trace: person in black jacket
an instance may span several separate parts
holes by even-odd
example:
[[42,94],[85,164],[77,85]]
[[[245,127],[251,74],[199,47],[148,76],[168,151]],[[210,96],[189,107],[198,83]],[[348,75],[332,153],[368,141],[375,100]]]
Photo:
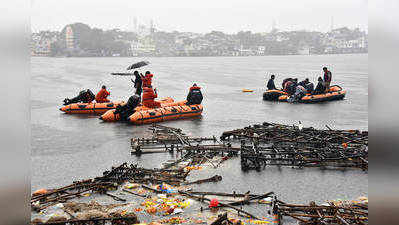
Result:
[[140,96],[141,96],[142,90],[142,79],[138,71],[134,71],[135,80],[133,81],[132,79],[132,81],[134,84],[135,90],[136,88],[135,94],[139,95]]
[[68,98],[64,99],[64,105],[69,105],[69,104],[82,102],[83,103],[91,103],[95,98],[95,94],[94,96],[93,92],[89,89],[81,91],[80,91],[78,96],[75,97],[71,99]]
[[135,112],[135,109],[140,102],[141,99],[139,95],[137,93],[129,98],[126,104],[122,105],[118,105],[114,113],[115,114],[120,114],[120,117],[122,121],[128,121],[129,117]]
[[202,100],[203,100],[203,96],[201,90],[200,90],[201,88],[197,86],[198,85],[194,83],[192,87],[190,87],[189,93],[187,97],[187,103],[185,104],[190,105],[197,104],[201,104]]
[[298,80],[299,79],[295,78],[290,81],[292,81],[289,85],[288,87],[287,85],[286,93],[287,91],[288,95],[293,95],[295,93],[296,89],[296,88],[298,85]]
[[306,79],[298,83],[298,85],[303,87],[308,91],[306,92],[311,93],[313,91],[314,87],[313,83],[310,82],[308,78],[306,78]]
[[275,86],[274,82],[275,76],[276,75],[271,75],[271,77],[268,82],[267,85],[267,89],[269,90],[273,90],[277,89]]
[[320,76],[318,79],[318,83],[315,89],[312,93],[314,95],[321,94],[325,92],[325,88],[323,79]]

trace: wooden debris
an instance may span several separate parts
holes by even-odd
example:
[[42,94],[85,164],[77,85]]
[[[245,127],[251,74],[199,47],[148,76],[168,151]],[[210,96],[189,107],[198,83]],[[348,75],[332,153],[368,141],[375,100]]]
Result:
[[351,168],[358,168],[364,170],[368,170],[368,131],[361,132],[357,130],[332,130],[329,126],[327,130],[319,130],[312,128],[301,128],[294,126],[270,123],[265,123],[225,132],[221,135],[221,140],[228,140],[232,139],[241,141],[241,166],[243,170],[247,170],[254,169],[259,170],[268,166],[288,166],[300,168],[307,167],[334,168],[334,169]]
[[282,217],[287,216],[299,221],[299,224],[368,224],[368,208],[361,207],[357,204],[353,204],[349,206],[337,206],[333,204],[327,205],[318,205],[312,202],[308,205],[282,203],[282,202],[275,199],[273,204],[274,208],[273,213],[278,215]]

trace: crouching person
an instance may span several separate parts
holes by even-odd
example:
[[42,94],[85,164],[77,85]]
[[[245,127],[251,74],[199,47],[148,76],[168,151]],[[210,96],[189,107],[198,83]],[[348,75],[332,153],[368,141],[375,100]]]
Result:
[[301,100],[303,96],[304,97],[305,96],[307,92],[306,88],[302,87],[304,86],[298,85],[296,88],[295,93],[291,96],[290,97],[288,100],[290,102],[297,102]]
[[192,87],[190,87],[189,92],[189,94],[187,96],[187,101],[186,105],[202,104],[201,103],[203,99],[203,96],[201,90],[200,90],[201,88],[194,83]]
[[157,108],[161,107],[161,104],[155,100],[158,96],[157,97],[157,93],[156,89],[152,89],[151,85],[150,87],[144,87],[143,90],[143,99],[142,103],[145,107],[152,108]]
[[126,104],[122,105],[118,105],[114,113],[115,114],[119,114],[122,121],[128,121],[130,116],[134,113],[135,113],[135,108],[137,107],[141,100],[139,95],[135,94],[129,98]]
[[109,102],[111,101],[106,98],[111,94],[106,90],[106,86],[104,84],[101,89],[97,94],[95,97],[96,102],[99,103],[104,103]]
[[78,96],[75,97],[71,99],[68,98],[64,99],[64,105],[69,105],[69,104],[82,102],[83,103],[91,103],[95,98],[95,96],[90,89],[85,90],[81,91],[80,91]]

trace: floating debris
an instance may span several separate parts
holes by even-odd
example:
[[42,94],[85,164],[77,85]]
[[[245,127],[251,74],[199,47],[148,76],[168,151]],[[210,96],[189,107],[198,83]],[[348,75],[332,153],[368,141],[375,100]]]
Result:
[[[235,225],[281,223],[285,217],[293,218],[301,224],[368,224],[368,200],[366,196],[354,201],[333,200],[319,206],[313,202],[308,205],[288,204],[279,200],[273,191],[263,194],[243,193],[233,193],[193,191],[190,185],[222,181],[222,177],[217,175],[192,181],[187,179],[190,173],[200,173],[210,168],[216,168],[228,159],[238,156],[241,158],[241,166],[243,170],[264,168],[268,166],[289,166],[299,168],[309,167],[332,168],[353,168],[368,169],[368,133],[355,130],[323,130],[269,123],[265,123],[236,130],[223,132],[219,142],[215,137],[205,137],[197,138],[186,135],[180,129],[158,125],[151,125],[152,137],[145,139],[132,139],[132,154],[145,154],[161,152],[177,152],[178,159],[164,163],[161,168],[147,169],[134,164],[124,163],[105,172],[101,176],[91,179],[73,182],[73,184],[56,189],[41,189],[33,193],[31,199],[31,209],[39,213],[30,223],[35,224],[139,224],[138,215],[145,215],[152,219],[157,219],[149,225],[174,224],[207,224],[220,225],[231,224]],[[94,193],[109,196],[114,200],[123,203],[103,205],[93,201],[89,203],[77,203],[70,200],[84,196],[92,198]],[[266,218],[265,215],[255,215],[245,209],[250,204],[263,204],[271,209],[273,219]],[[205,217],[189,214],[190,210],[197,210],[202,214],[208,213]],[[136,196],[134,202],[122,196],[132,197]],[[116,195],[108,192],[114,190],[120,191]],[[192,207],[193,203],[200,204],[199,208]],[[216,212],[222,213],[216,218]]]
[[364,170],[368,170],[368,132],[355,130],[333,130],[327,126],[328,130],[319,130],[312,128],[304,128],[301,126],[291,126],[266,122],[260,125],[255,125],[235,130],[224,132],[221,137],[221,141],[232,140],[239,140],[241,144],[241,166],[243,170],[247,170],[254,169],[259,170],[268,166],[288,166],[300,168],[307,167],[334,168],[358,168]]
[[278,223],[282,225],[282,219],[284,216],[288,216],[296,220],[301,224],[368,224],[368,203],[366,202],[360,203],[357,201],[349,205],[335,204],[332,202],[327,203],[329,204],[318,205],[314,202],[310,202],[309,205],[297,204],[288,204],[278,200],[274,197],[273,206],[273,213],[278,219]]

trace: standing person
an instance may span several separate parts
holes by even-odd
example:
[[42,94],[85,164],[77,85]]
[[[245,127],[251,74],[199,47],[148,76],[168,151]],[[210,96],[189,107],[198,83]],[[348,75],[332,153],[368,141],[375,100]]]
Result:
[[152,86],[152,82],[153,74],[152,75],[150,71],[146,71],[146,72],[144,76],[142,76],[142,86],[145,87],[150,87]]
[[157,94],[156,89],[154,90],[150,87],[143,87],[143,94],[142,103],[145,107],[152,108],[158,108],[162,105],[158,102],[154,101],[155,98],[157,98]]
[[324,80],[325,92],[328,92],[330,88],[330,86],[332,79],[332,73],[326,68],[328,67],[323,67],[324,75]]
[[271,75],[271,77],[268,82],[267,85],[268,90],[275,90],[278,88],[276,88],[274,83],[275,75]]
[[111,94],[106,90],[106,86],[104,85],[103,85],[101,90],[99,91],[95,97],[95,99],[97,103],[102,103],[109,102],[111,101],[106,98]]
[[196,83],[195,82],[191,88],[190,86],[189,93],[187,96],[187,101],[186,105],[201,104],[202,100],[203,100],[203,96],[199,86],[198,87]]
[[143,83],[142,78],[139,73],[138,71],[134,71],[135,80],[133,81],[132,79],[132,81],[134,84],[135,90],[136,88],[135,94],[139,95],[140,96],[141,96]]

